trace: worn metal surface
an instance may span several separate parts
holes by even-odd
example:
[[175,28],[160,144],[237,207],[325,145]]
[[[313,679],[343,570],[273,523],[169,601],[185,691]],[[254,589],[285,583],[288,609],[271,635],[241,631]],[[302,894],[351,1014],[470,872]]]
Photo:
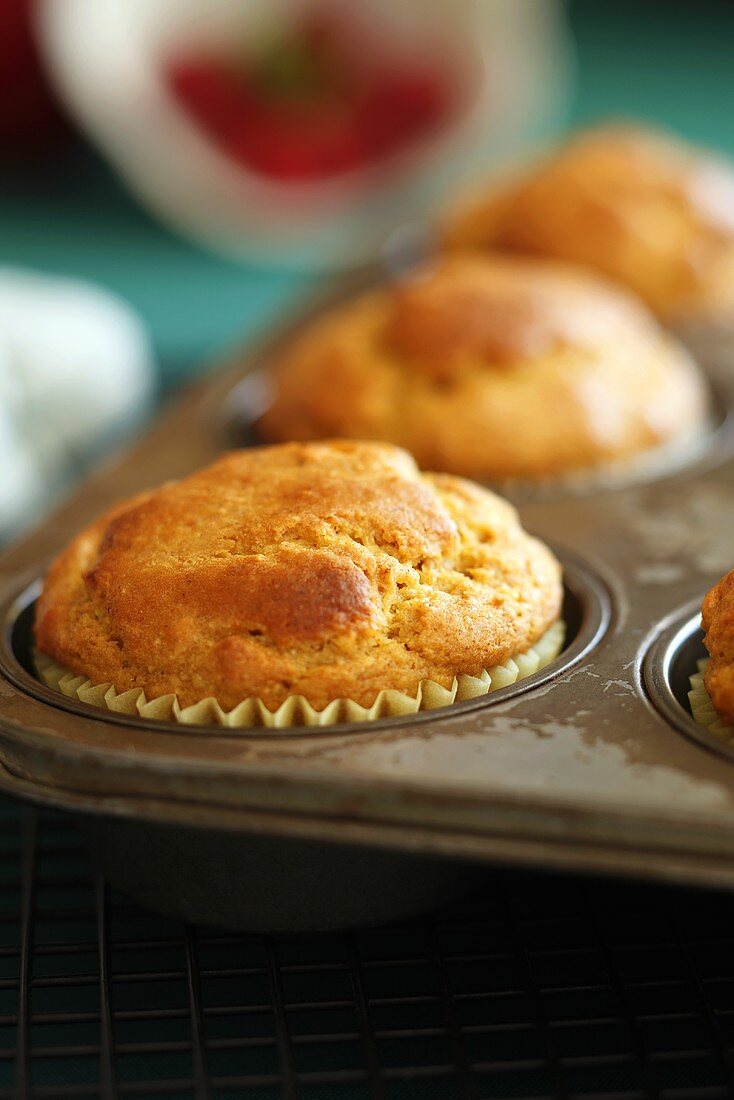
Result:
[[[628,869],[718,882],[730,880],[729,860],[734,853],[734,768],[731,762],[693,740],[650,703],[643,683],[642,662],[657,633],[731,566],[734,541],[734,449],[728,411],[734,401],[734,378],[719,370],[716,382],[724,420],[702,453],[688,467],[624,488],[561,492],[521,501],[523,523],[569,556],[569,578],[582,589],[608,594],[609,618],[605,634],[569,669],[563,657],[544,682],[414,720],[291,736],[180,732],[68,711],[32,693],[11,653],[6,652],[0,672],[0,754],[10,784],[43,791],[43,801],[103,800],[112,794],[111,813],[144,815],[154,800],[158,819],[188,813],[202,825],[223,824],[247,831],[249,814],[262,830],[301,836],[330,834],[396,848],[591,867]],[[131,451],[104,467],[47,523],[0,559],[0,598],[7,609],[42,572],[51,554],[112,500],[195,469],[232,442],[241,378],[265,366],[276,347],[271,344],[188,390]]]

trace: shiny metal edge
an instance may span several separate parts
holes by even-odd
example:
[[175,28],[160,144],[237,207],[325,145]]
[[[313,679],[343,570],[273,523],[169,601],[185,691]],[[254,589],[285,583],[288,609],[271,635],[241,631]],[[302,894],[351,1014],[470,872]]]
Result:
[[[681,651],[703,641],[700,619],[701,598],[685,604],[678,612],[673,614],[654,636],[642,659],[642,682],[649,701],[657,712],[675,728],[697,744],[734,762],[734,746],[724,743],[694,719],[676,694],[672,680],[673,663],[681,656]],[[689,675],[696,669],[692,663]]]

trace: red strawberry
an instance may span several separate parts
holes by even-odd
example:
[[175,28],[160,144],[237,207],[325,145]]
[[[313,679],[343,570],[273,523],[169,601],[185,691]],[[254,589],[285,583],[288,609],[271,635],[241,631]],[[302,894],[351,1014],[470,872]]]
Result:
[[396,57],[386,41],[344,17],[334,8],[314,9],[282,36],[238,66],[223,59],[194,58],[173,63],[168,73],[171,88],[188,111],[234,161],[254,171],[283,180],[306,180],[339,175],[377,161],[418,139],[442,121],[449,107],[450,90],[447,76],[439,69],[414,59]]

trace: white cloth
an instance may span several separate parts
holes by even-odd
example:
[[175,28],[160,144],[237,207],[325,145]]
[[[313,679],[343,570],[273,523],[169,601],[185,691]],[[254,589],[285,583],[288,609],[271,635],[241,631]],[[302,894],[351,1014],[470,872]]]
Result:
[[150,408],[155,376],[151,346],[146,331],[134,312],[114,295],[90,284],[9,268],[0,268],[0,540],[7,537],[38,517],[43,506],[67,483],[91,455],[121,438]]

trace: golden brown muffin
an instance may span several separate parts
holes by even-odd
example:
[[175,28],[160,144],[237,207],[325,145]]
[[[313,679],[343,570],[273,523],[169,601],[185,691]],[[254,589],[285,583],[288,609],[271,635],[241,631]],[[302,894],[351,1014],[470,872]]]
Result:
[[534,254],[578,263],[608,274],[640,295],[657,315],[672,323],[709,317],[734,319],[734,167],[665,135],[634,126],[604,126],[581,134],[511,181],[490,186],[449,216],[444,240],[449,249],[480,248]]
[[413,694],[425,677],[449,688],[456,674],[475,674],[531,647],[559,617],[562,591],[560,567],[546,546],[524,534],[514,508],[479,486],[449,476],[420,473],[411,457],[396,447],[331,440],[320,444],[292,444],[230,453],[199,473],[117,506],[80,534],[52,565],[36,612],[37,647],[63,666],[98,683],[112,682],[118,691],[141,687],[149,698],[175,692],[182,707],[214,695],[226,710],[254,695],[274,709],[291,694],[303,694],[316,709],[341,696],[369,706],[381,689],[394,688]]
[[536,478],[623,462],[659,446],[697,433],[706,417],[707,397],[699,372],[684,349],[663,331],[641,303],[621,290],[579,269],[531,258],[465,254],[448,257],[394,285],[374,291],[316,321],[294,341],[275,371],[273,404],[260,420],[258,431],[268,441],[338,436],[386,440],[410,449],[421,466],[481,479]]
[[705,644],[711,658],[704,671],[704,683],[716,711],[724,719],[734,725],[734,569],[728,573],[707,593],[702,606],[702,626],[705,633]]

